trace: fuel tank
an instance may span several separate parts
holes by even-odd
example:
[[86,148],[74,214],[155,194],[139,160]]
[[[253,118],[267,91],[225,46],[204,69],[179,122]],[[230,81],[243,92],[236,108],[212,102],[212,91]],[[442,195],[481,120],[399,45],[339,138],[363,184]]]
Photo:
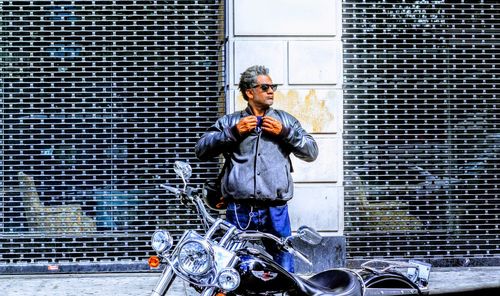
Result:
[[287,291],[296,287],[296,282],[292,276],[278,264],[274,262],[270,256],[264,254],[259,250],[251,248],[248,248],[237,251],[237,255],[241,260],[235,268],[240,273],[241,279],[240,286],[235,292],[236,294],[247,295],[253,295],[261,293],[279,293]]

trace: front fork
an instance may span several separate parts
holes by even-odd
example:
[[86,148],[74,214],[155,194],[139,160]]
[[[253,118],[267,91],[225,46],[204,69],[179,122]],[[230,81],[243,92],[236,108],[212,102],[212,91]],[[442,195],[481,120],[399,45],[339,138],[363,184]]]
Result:
[[206,288],[200,295],[201,296],[211,296],[215,295],[216,289],[217,288],[211,287],[210,288]]
[[166,268],[164,270],[160,278],[152,292],[151,296],[165,296],[167,291],[170,289],[176,277],[172,267],[169,263]]
[[[160,278],[152,292],[151,296],[163,296],[167,295],[166,293],[171,287],[176,277],[172,267],[169,264],[164,270]],[[212,296],[216,293],[216,288],[212,287],[204,289],[204,290],[201,294],[201,296]]]

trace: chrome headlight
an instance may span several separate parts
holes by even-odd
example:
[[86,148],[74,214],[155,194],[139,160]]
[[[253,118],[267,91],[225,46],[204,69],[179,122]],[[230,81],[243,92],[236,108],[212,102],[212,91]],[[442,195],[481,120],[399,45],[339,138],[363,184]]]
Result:
[[155,231],[152,237],[151,244],[152,248],[158,253],[162,253],[169,250],[173,245],[173,238],[171,235],[168,231],[161,230],[159,231]]
[[179,249],[178,257],[179,267],[187,274],[196,276],[206,274],[213,266],[213,257],[214,259],[213,251],[208,242],[201,240],[188,240],[181,245]]
[[227,291],[232,291],[236,289],[239,286],[240,282],[240,276],[238,272],[235,269],[231,268],[224,268],[219,274],[217,278],[217,282],[219,287],[224,290]]

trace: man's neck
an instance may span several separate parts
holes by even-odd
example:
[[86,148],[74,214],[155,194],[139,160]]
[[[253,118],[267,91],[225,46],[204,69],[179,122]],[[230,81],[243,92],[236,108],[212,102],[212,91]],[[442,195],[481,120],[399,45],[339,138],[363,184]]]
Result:
[[256,106],[249,105],[250,110],[251,110],[253,115],[258,116],[264,116],[267,110],[267,109],[260,108]]

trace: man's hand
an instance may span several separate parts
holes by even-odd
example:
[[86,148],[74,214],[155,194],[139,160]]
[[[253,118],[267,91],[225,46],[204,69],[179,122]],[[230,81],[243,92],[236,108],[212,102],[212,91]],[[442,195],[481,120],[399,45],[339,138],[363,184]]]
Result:
[[256,128],[257,124],[257,117],[255,116],[247,116],[243,118],[237,123],[236,128],[241,137],[249,133]]
[[282,131],[283,127],[281,122],[274,118],[269,116],[264,116],[263,119],[262,127],[263,131],[269,134],[276,136],[280,135],[281,131]]

